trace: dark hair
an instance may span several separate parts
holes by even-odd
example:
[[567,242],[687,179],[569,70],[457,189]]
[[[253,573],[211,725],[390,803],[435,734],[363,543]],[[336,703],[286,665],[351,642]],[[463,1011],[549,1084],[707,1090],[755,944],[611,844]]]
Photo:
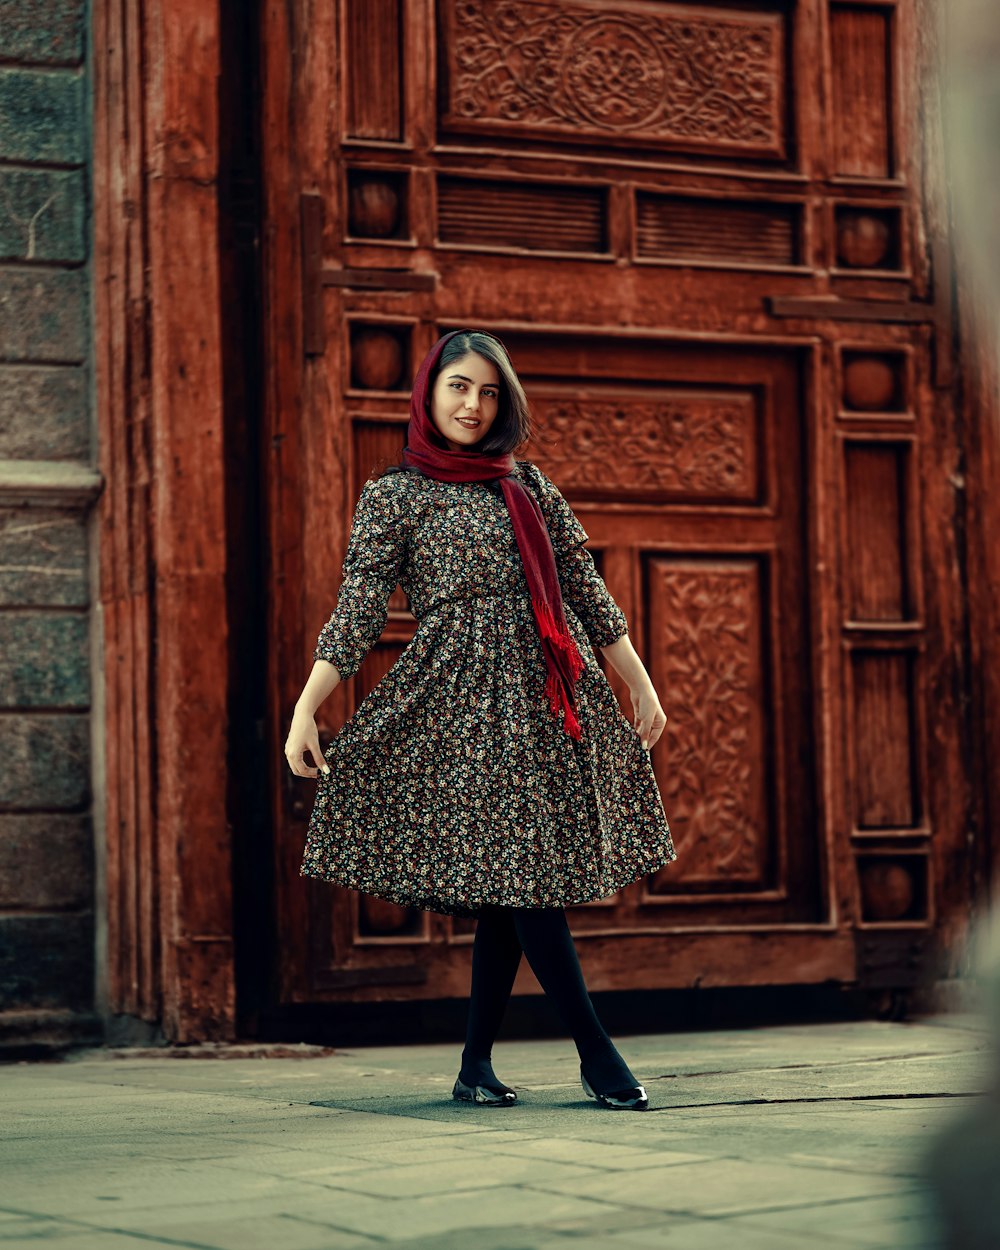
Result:
[[[443,368],[472,351],[495,365],[500,378],[498,412],[486,435],[473,449],[488,455],[499,455],[511,453],[528,441],[532,432],[529,405],[518,376],[502,343],[487,332],[478,330],[462,330],[449,340],[443,350],[436,368],[428,380],[429,394]],[[373,469],[373,476],[382,476],[389,472],[416,471],[408,465],[398,463]]]

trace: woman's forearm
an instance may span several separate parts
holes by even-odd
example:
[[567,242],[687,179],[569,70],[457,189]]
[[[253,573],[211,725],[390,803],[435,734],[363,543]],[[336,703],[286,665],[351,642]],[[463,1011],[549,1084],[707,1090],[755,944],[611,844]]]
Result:
[[313,669],[296,703],[296,711],[304,712],[311,717],[315,716],[316,711],[341,680],[337,667],[325,660],[320,659],[315,661]]
[[608,660],[612,667],[623,679],[631,691],[635,692],[651,686],[651,680],[641,660],[633,647],[629,635],[625,634],[613,643],[599,648],[602,653]]

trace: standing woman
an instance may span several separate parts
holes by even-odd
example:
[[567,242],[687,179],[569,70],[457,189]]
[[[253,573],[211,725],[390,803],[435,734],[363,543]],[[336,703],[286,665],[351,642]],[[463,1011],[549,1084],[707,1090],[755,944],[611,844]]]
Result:
[[[595,1015],[563,908],[612,894],[677,857],[648,754],[667,722],[655,690],[629,639],[626,618],[607,590],[585,545],[588,535],[553,482],[531,462],[512,455],[531,435],[527,399],[502,341],[480,330],[444,333],[424,359],[414,380],[403,460],[365,483],[357,503],[336,608],[319,636],[313,670],[299,698],[284,749],[293,773],[319,779],[300,872],[400,904],[438,913],[477,918],[466,1042],[452,1097],[485,1105],[513,1105],[517,1095],[492,1070],[492,1050],[523,954],[575,1042],[585,1092],[606,1107],[643,1110],[647,1095]],[[402,653],[322,753],[314,713],[339,682],[354,675],[386,624],[388,598],[400,583],[419,626]],[[635,726],[625,717],[591,647],[597,645],[630,688]]]

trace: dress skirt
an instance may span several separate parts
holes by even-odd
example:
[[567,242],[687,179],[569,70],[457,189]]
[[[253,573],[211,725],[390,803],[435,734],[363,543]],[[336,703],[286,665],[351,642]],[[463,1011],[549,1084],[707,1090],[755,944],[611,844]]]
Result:
[[322,630],[314,654],[336,665],[343,679],[353,676],[385,626],[389,595],[400,583],[419,624],[411,641],[329,744],[325,754],[331,773],[319,775],[300,872],[400,904],[443,914],[475,917],[484,905],[555,907],[606,897],[677,858],[649,754],[623,712],[593,650],[629,632],[585,545],[588,535],[555,485],[530,461],[516,461],[515,473],[536,493],[553,542],[567,622],[585,664],[575,687],[582,738],[571,739],[550,709],[544,690],[547,671],[524,572],[503,496],[494,483],[446,483],[409,473],[389,473],[366,483],[358,500],[335,611]]

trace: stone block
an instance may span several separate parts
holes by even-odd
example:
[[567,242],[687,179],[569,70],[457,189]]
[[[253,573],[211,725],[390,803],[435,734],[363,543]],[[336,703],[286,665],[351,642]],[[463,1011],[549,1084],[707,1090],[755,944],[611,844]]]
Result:
[[89,619],[85,614],[48,612],[0,612],[0,707],[37,708],[45,707],[86,708],[90,699],[88,656]]
[[86,518],[82,513],[51,509],[23,508],[0,508],[0,606],[33,606],[82,607],[88,603],[89,589],[87,578],[88,559]]
[[0,0],[0,57],[8,61],[26,61],[38,64],[77,64],[83,59],[84,0]]
[[0,716],[0,758],[5,762],[0,772],[0,806],[13,810],[27,811],[42,807],[48,810],[80,811],[91,802],[89,734],[89,718],[86,713],[53,713],[47,714],[2,712]]
[[93,915],[90,911],[81,913],[62,913],[45,916],[10,915],[0,916],[0,1012],[21,1007],[86,1009],[93,1001],[93,956],[94,930]]
[[61,1008],[49,1009],[27,1009],[0,1010],[0,1063],[11,1064],[19,1060],[34,1060],[50,1058],[72,1047],[103,1045],[104,1040],[103,1018],[94,1011],[75,1011]]
[[7,169],[0,168],[0,260],[82,262],[86,257],[85,216],[85,191],[82,171]]
[[17,908],[22,910],[83,909],[92,905],[94,882],[94,854],[92,822],[86,814],[24,814],[0,813],[0,908]]
[[83,270],[47,271],[15,270],[0,270],[0,357],[8,361],[82,363],[87,351],[87,294],[86,275]]
[[0,365],[0,459],[89,460],[91,452],[87,369],[79,365],[50,366]]
[[0,158],[10,161],[83,164],[85,157],[85,118],[83,80],[81,73],[73,69],[46,71],[5,66],[0,68]]

